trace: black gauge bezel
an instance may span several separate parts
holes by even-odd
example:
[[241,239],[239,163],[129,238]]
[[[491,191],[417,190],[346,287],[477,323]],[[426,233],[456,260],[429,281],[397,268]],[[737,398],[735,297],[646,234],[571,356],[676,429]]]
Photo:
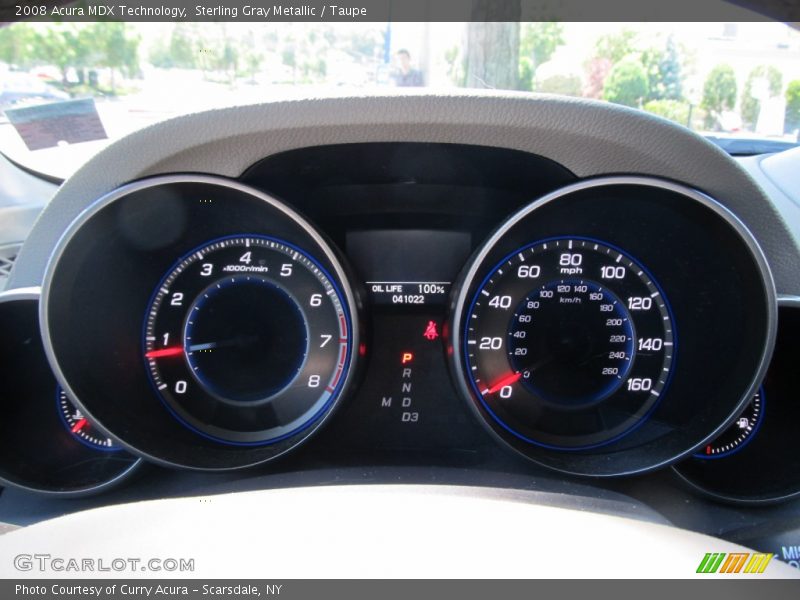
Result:
[[[114,488],[141,472],[143,460],[117,448],[112,452],[91,446],[75,437],[65,428],[59,406],[54,400],[58,385],[47,361],[40,337],[39,316],[40,288],[20,288],[0,292],[0,310],[15,304],[14,310],[23,310],[27,314],[15,314],[14,323],[25,325],[30,320],[30,331],[25,333],[25,348],[17,347],[6,349],[14,354],[21,353],[26,355],[25,368],[15,369],[13,381],[6,379],[5,394],[11,386],[22,386],[26,392],[33,392],[33,396],[25,397],[15,394],[5,401],[25,400],[25,408],[37,422],[25,424],[33,429],[31,435],[15,437],[14,432],[22,429],[17,427],[3,435],[3,440],[13,446],[13,452],[3,452],[0,458],[0,484],[51,497],[72,498],[95,495]],[[82,475],[86,480],[75,486],[52,485],[57,473],[51,469],[56,469],[60,478],[66,472]],[[40,440],[34,448],[29,446],[32,439]],[[10,339],[4,336],[0,341],[5,345]],[[13,414],[12,410],[4,409],[6,416]]]
[[[282,202],[254,188],[221,177],[189,174],[160,176],[127,184],[104,196],[81,214],[63,235],[46,269],[40,306],[42,333],[48,358],[60,383],[92,420],[99,423],[132,452],[166,466],[200,470],[221,471],[249,467],[279,457],[312,436],[330,418],[345,396],[359,364],[360,303],[347,267],[332,245],[303,217]],[[141,346],[142,318],[154,290],[177,257],[216,238],[249,233],[282,239],[298,247],[324,267],[340,290],[348,321],[349,343],[341,388],[335,398],[309,427],[273,444],[248,447],[228,445],[202,437],[173,418],[152,390]],[[87,288],[91,281],[102,281],[91,293]],[[108,394],[109,389],[119,389],[119,394]]]
[[684,486],[695,493],[719,503],[742,506],[767,506],[800,498],[800,461],[796,452],[784,451],[794,446],[800,429],[800,408],[795,400],[798,381],[796,340],[800,332],[800,296],[778,296],[779,326],[775,349],[770,366],[761,384],[765,394],[764,411],[759,423],[759,429],[735,452],[710,460],[693,456],[672,466],[671,472]]
[[[455,383],[471,410],[495,439],[531,460],[561,472],[593,476],[627,475],[653,470],[673,463],[714,437],[736,418],[757,388],[769,362],[775,339],[777,306],[774,284],[767,262],[752,235],[732,213],[709,196],[681,184],[646,176],[610,176],[582,181],[557,190],[528,205],[505,221],[470,258],[451,299],[451,316],[449,326],[450,361]],[[674,311],[674,322],[681,335],[681,351],[667,397],[661,400],[647,423],[611,444],[587,450],[565,452],[536,446],[518,439],[498,427],[480,404],[467,380],[463,351],[463,331],[468,305],[490,268],[515,249],[535,241],[555,237],[583,237],[596,239],[621,249],[644,265],[661,285]],[[704,355],[721,357],[704,372],[697,367]]]
[[[664,377],[654,399],[648,398],[649,402],[643,402],[642,415],[635,415],[637,420],[629,423],[609,439],[589,444],[572,446],[552,444],[525,436],[498,416],[480,392],[470,369],[465,371],[474,396],[480,403],[484,412],[490,416],[504,429],[525,442],[547,449],[568,452],[575,452],[602,447],[620,439],[641,425],[656,408],[662,394],[667,391],[673,374],[673,368],[678,347],[678,337],[673,313],[668,298],[657,281],[647,269],[623,250],[598,239],[575,236],[561,236],[534,241],[521,248],[516,248],[488,270],[487,274],[477,286],[470,302],[467,314],[476,316],[475,306],[490,281],[495,279],[499,270],[515,257],[543,246],[546,252],[548,244],[557,249],[559,242],[588,242],[617,252],[639,270],[637,277],[639,281],[647,280],[646,284],[656,290],[663,300],[663,307],[658,312],[657,322],[666,321],[669,333],[665,332],[664,337],[669,342],[670,350],[664,350],[664,359],[655,371],[660,375],[665,365],[668,372]],[[472,367],[467,342],[462,345],[464,364]],[[476,323],[465,317],[462,333],[468,343],[468,328]],[[606,282],[605,289],[616,294],[611,282]],[[575,408],[568,411],[572,416],[579,409]],[[629,318],[632,313],[623,308]],[[551,283],[556,280],[549,279],[546,283]],[[593,278],[586,276],[587,282]],[[547,410],[543,405],[542,410]]]

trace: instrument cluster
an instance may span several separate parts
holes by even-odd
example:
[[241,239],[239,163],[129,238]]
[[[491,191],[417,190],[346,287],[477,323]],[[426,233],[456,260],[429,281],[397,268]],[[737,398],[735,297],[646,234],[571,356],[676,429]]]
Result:
[[[143,462],[204,471],[224,471],[270,463],[288,452],[326,465],[435,462],[474,467],[499,448],[547,468],[572,475],[622,476],[675,465],[676,479],[703,493],[727,501],[764,502],[800,493],[799,470],[783,463],[746,486],[735,475],[793,435],[788,336],[800,326],[795,306],[779,305],[768,265],[752,233],[717,200],[679,183],[645,176],[618,175],[581,180],[548,159],[515,151],[441,144],[352,144],[291,151],[262,160],[236,180],[209,175],[169,174],[128,183],[94,202],[64,233],[50,260],[41,290],[9,291],[0,298],[0,316],[14,334],[2,338],[4,380],[16,382],[7,400],[1,476],[6,483],[49,493],[80,494],[105,489],[139,470]],[[31,436],[13,428],[21,420],[41,425]],[[778,353],[771,363],[779,322]]]

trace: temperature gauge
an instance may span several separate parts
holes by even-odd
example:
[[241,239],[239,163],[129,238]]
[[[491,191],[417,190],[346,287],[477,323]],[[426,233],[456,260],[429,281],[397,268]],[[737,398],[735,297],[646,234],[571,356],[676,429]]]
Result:
[[95,428],[69,398],[61,387],[58,387],[56,396],[59,413],[65,426],[72,436],[85,445],[95,450],[108,451],[117,451],[122,449],[112,439],[98,432]]

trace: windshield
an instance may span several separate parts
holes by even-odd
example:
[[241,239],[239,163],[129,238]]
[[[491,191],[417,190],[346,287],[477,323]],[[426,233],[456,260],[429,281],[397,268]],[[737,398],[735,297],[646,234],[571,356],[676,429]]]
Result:
[[625,105],[665,117],[709,136],[796,142],[800,125],[800,32],[782,23],[334,23],[61,23],[22,22],[0,28],[0,150],[16,162],[59,179],[68,176],[112,140],[166,118],[203,109],[324,94],[387,93],[404,88],[486,88],[582,97]]

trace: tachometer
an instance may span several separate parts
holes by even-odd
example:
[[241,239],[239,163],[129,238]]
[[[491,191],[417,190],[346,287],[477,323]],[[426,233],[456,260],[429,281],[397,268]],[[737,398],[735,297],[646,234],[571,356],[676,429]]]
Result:
[[484,408],[503,429],[528,443],[559,449],[580,449],[609,443],[636,427],[648,416],[669,383],[676,346],[675,328],[667,297],[643,265],[623,251],[601,241],[579,237],[545,239],[518,249],[497,264],[478,287],[466,314],[463,351],[470,385]]
[[287,242],[265,236],[245,235],[215,239],[181,258],[159,284],[145,318],[144,355],[155,390],[176,418],[189,428],[216,441],[235,444],[268,444],[290,436],[317,420],[338,393],[348,359],[350,320],[341,295],[333,280],[317,261]]

